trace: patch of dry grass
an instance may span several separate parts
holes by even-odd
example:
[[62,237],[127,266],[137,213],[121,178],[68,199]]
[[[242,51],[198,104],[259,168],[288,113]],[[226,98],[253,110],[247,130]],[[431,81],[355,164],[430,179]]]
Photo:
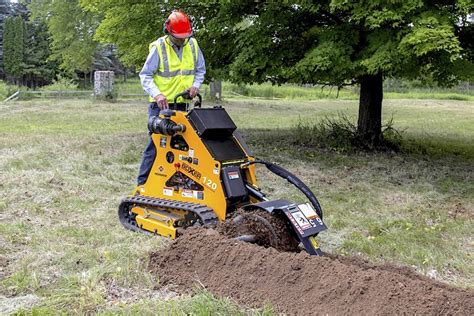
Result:
[[[132,190],[142,151],[146,142],[146,103],[119,102],[112,104],[78,100],[49,102],[27,101],[0,106],[0,292],[7,300],[34,295],[36,312],[67,311],[73,313],[128,313],[151,314],[155,311],[175,311],[179,314],[198,312],[237,312],[242,311],[229,301],[215,299],[207,293],[200,293],[193,297],[177,297],[154,288],[158,280],[146,271],[148,252],[169,243],[165,239],[134,234],[123,229],[116,216],[118,202]],[[473,161],[474,135],[472,103],[450,101],[389,101],[384,108],[385,116],[393,113],[396,127],[406,130],[405,138],[411,142],[412,150],[402,154],[339,153],[321,148],[305,148],[294,145],[294,127],[300,118],[316,121],[323,116],[334,117],[341,111],[354,118],[357,110],[356,101],[291,102],[287,101],[232,101],[224,104],[258,156],[279,163],[301,177],[314,191],[320,200],[330,229],[321,235],[323,248],[337,253],[360,254],[374,260],[387,260],[417,267],[420,271],[433,273],[441,280],[464,286],[473,286]],[[301,195],[295,190],[288,192],[286,184],[259,168],[262,187],[274,198],[300,199]]]

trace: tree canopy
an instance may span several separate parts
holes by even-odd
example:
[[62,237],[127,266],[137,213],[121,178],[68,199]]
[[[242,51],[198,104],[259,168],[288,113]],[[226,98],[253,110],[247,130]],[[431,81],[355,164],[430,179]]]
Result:
[[148,44],[162,34],[163,22],[170,11],[178,6],[192,17],[197,38],[205,54],[210,76],[242,83],[255,83],[270,82],[277,84],[287,82],[338,85],[360,84],[361,90],[358,128],[372,140],[381,139],[381,110],[383,94],[382,83],[386,77],[431,79],[442,85],[450,85],[461,79],[471,79],[474,73],[472,46],[472,23],[467,17],[473,10],[472,1],[468,0],[365,0],[355,1],[339,0],[311,1],[307,0],[291,1],[249,1],[245,0],[221,1],[139,2],[128,0],[118,2],[111,0],[81,0],[81,4],[87,11],[105,14],[94,36],[97,40],[116,44],[122,59],[126,64],[140,66],[146,57]]
[[42,20],[47,24],[49,33],[51,37],[51,50],[52,54],[50,58],[59,62],[61,69],[72,74],[77,70],[86,73],[90,71],[93,60],[98,44],[93,37],[100,20],[100,16],[84,10],[81,7],[78,0],[65,1],[65,0],[56,1],[52,0],[47,0],[43,1],[32,1],[28,7],[31,11],[31,20]]
[[[227,66],[233,80],[242,82],[257,83],[268,81],[279,83],[291,81],[302,83],[343,84],[351,83],[364,75],[382,72],[386,76],[417,78],[429,75],[443,84],[447,84],[468,74],[465,67],[472,67],[472,61],[465,58],[470,52],[462,48],[460,38],[471,24],[466,18],[473,8],[471,1],[423,1],[419,0],[371,1],[352,1],[338,0],[314,2],[310,1],[258,2],[239,0],[228,2],[204,1],[182,1],[178,3],[138,2],[130,0],[117,1],[81,0],[81,4],[89,11],[105,13],[95,36],[99,41],[116,43],[123,59],[127,64],[140,66],[144,60],[148,43],[162,34],[163,22],[172,9],[179,7],[191,15],[196,34],[202,46],[206,48],[206,56],[211,62],[222,56],[227,62],[219,67]],[[463,43],[469,46],[469,40]]]
[[27,31],[25,43],[25,51],[22,75],[26,84],[30,86],[43,85],[52,81],[58,71],[58,64],[55,62],[50,60],[49,58],[51,54],[49,32],[48,34],[47,25],[42,21],[31,21],[27,23]]
[[4,52],[4,70],[7,75],[16,80],[21,79],[23,71],[24,63],[25,44],[27,35],[26,24],[21,16],[14,17],[8,17],[5,19],[4,34],[3,44]]

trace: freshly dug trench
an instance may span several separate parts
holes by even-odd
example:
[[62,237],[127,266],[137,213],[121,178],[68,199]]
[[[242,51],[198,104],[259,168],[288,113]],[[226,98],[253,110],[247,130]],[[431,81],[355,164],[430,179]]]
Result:
[[260,307],[269,302],[277,312],[293,314],[424,314],[447,314],[474,315],[474,290],[455,288],[419,275],[407,268],[401,268],[390,265],[374,265],[356,258],[335,256],[327,257],[310,256],[305,253],[280,252],[272,248],[266,248],[225,237],[213,229],[190,229],[167,248],[150,255],[150,269],[160,277],[160,285],[174,284],[180,291],[191,291],[197,283],[204,285],[207,289],[216,295],[230,297],[242,305],[252,307]]

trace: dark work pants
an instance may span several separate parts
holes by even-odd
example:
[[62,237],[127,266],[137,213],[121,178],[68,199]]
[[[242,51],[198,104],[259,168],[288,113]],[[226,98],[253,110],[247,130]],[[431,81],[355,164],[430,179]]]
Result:
[[[150,135],[148,142],[144,151],[142,161],[140,166],[139,173],[137,180],[138,185],[141,185],[145,183],[151,170],[153,164],[156,157],[156,148],[154,144]],[[148,111],[148,117],[156,116],[160,114],[160,109],[157,104],[154,102],[149,104]]]
[[[147,145],[143,153],[142,161],[140,166],[139,173],[137,180],[137,184],[141,185],[145,183],[148,177],[157,154],[156,148],[154,144],[150,135]],[[154,102],[149,104],[148,109],[148,117],[157,116],[160,114],[160,109],[157,104]],[[174,106],[170,104],[170,108],[175,109],[179,111],[184,111],[188,108],[186,103],[178,103]]]

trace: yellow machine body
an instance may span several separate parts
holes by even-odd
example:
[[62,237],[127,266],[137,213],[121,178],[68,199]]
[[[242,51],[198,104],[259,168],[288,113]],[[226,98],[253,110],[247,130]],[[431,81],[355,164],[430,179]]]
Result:
[[[128,229],[139,232],[155,234],[174,239],[181,234],[183,229],[192,226],[212,227],[220,221],[230,220],[238,230],[237,239],[277,247],[283,239],[280,235],[284,234],[290,240],[297,242],[311,255],[322,255],[315,237],[327,228],[322,219],[322,210],[317,199],[308,186],[292,173],[277,165],[254,157],[231,118],[222,107],[203,108],[194,106],[191,111],[162,110],[159,116],[149,118],[148,126],[157,154],[146,182],[134,189],[131,195],[121,201],[118,212],[120,222]],[[265,165],[268,170],[286,180],[300,190],[308,199],[310,203],[298,204],[283,199],[269,200],[257,186],[255,171],[255,164]],[[275,230],[279,226],[280,234]]]
[[[221,170],[224,165],[239,165],[254,159],[234,137],[235,142],[241,146],[242,150],[246,155],[243,159],[232,161],[217,161],[211,154],[201,138],[188,119],[189,112],[177,111],[171,121],[184,126],[184,131],[174,135],[152,134],[151,136],[156,148],[157,155],[147,180],[145,184],[135,188],[132,195],[137,195],[175,201],[188,202],[205,205],[213,210],[219,221],[224,221],[229,207],[221,180]],[[136,222],[140,228],[169,238],[176,238],[179,222],[184,219],[187,212],[172,208],[165,209],[161,206],[159,210],[152,207],[136,206],[130,210],[137,215]],[[196,190],[172,187],[167,184],[172,176],[178,172],[185,175],[201,186],[203,190]],[[247,182],[256,187],[255,166],[251,164],[242,170]],[[172,146],[172,138],[180,134],[187,145],[186,151]]]

